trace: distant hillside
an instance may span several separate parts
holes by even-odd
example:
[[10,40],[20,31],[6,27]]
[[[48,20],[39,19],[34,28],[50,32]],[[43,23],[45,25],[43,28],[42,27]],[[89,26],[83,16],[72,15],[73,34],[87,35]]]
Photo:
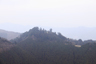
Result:
[[[96,64],[96,43],[94,41],[90,40],[88,40],[83,42],[81,39],[77,40],[69,39],[64,36],[60,33],[56,34],[54,31],[53,33],[51,28],[49,31],[47,31],[45,30],[37,27],[33,27],[35,28],[31,29],[28,31],[20,35],[21,36],[11,41],[16,45],[9,50],[1,53],[0,54],[0,64]],[[86,42],[86,44],[81,45],[83,46],[77,45],[78,43],[81,44],[83,43]]]
[[44,41],[57,42],[57,41],[62,42],[66,42],[67,40],[67,38],[60,33],[56,34],[54,31],[53,33],[51,28],[49,31],[47,31],[45,30],[37,27],[33,27],[35,28],[31,29],[28,31],[20,35],[21,36],[17,38],[12,40],[12,41],[20,43],[18,42],[20,42],[24,41],[28,39],[31,39],[33,41]]
[[0,28],[0,37],[5,38],[9,40],[13,39],[21,35],[20,34],[20,33],[9,31],[1,30]]
[[24,41],[28,39],[31,39],[32,41],[36,40],[36,41],[40,40],[38,41],[48,41],[57,42],[61,42],[67,44],[64,42],[68,42],[67,45],[69,43],[73,45],[83,45],[87,43],[92,43],[96,42],[96,41],[90,40],[88,40],[82,41],[82,39],[76,40],[68,38],[64,36],[60,33],[56,34],[56,32],[52,32],[52,29],[51,29],[48,31],[41,28],[35,27],[26,32],[21,34],[20,37],[14,38],[16,39],[10,40],[13,42],[17,42],[18,43]]
[[5,39],[0,37],[0,52],[5,51],[13,47],[15,45],[13,44],[9,41]]

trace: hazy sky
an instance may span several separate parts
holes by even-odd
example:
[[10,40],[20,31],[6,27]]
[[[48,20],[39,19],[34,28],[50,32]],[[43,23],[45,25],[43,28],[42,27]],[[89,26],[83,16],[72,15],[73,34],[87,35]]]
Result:
[[[0,29],[2,29],[14,31],[19,32],[23,32],[30,29],[31,28],[35,26],[38,26],[43,28],[45,27],[49,27],[54,28],[52,27],[57,27],[61,28],[60,27],[64,28],[69,27],[78,27],[82,26],[87,27],[96,27],[96,0],[0,0]],[[58,29],[57,30],[58,32]]]
[[82,26],[91,27],[95,27],[96,25],[96,1],[94,0],[0,0],[0,23],[13,23],[21,25],[26,25],[41,26],[62,27],[75,27]]

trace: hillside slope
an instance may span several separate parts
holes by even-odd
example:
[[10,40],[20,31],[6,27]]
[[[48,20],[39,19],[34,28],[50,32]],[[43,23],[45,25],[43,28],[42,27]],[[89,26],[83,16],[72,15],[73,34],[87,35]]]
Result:
[[13,47],[14,47],[14,44],[13,44],[9,41],[5,39],[0,37],[0,53],[4,51],[8,50]]
[[1,53],[0,54],[0,63],[3,64],[96,64],[96,51],[95,53],[96,49],[96,45],[95,41],[94,43],[87,43],[83,45],[80,47],[76,47],[72,44],[73,40],[72,42],[70,41],[60,33],[56,34],[57,33],[52,32],[51,28],[50,31],[47,31],[43,29],[44,30],[37,28],[39,27],[34,27],[34,28],[29,30],[29,31],[24,33],[17,38],[11,41],[16,45],[9,50],[5,51]]
[[1,30],[0,28],[0,37],[5,38],[9,40],[13,39],[21,35],[20,34],[20,33],[9,31]]

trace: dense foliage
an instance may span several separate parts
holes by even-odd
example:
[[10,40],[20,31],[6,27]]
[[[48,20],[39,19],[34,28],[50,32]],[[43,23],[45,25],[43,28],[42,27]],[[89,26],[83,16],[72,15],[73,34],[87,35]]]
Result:
[[[7,51],[3,51],[5,52],[0,53],[0,64],[96,64],[96,43],[88,43],[84,45],[83,45],[80,47],[76,47],[65,37],[61,34],[59,33],[57,34],[51,31],[53,30],[51,28],[50,31],[47,31],[43,29],[44,30],[37,28],[39,27],[34,27],[34,28],[30,30],[27,32],[23,33],[20,37],[13,40],[11,41],[16,44],[15,45],[15,46],[9,50]],[[81,42],[81,40],[78,41]]]

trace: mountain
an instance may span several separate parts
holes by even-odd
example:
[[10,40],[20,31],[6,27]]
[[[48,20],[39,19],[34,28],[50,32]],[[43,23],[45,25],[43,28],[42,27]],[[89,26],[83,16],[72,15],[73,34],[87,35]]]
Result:
[[[76,45],[72,43],[75,41],[75,40],[67,38],[60,33],[56,34],[54,31],[53,33],[51,28],[49,31],[47,31],[45,30],[37,27],[33,27],[35,28],[31,29],[28,31],[20,35],[21,36],[17,38],[10,41],[12,42],[14,46],[8,50],[1,53],[0,54],[0,64],[96,64],[96,51],[95,53],[96,49],[96,43],[94,41],[88,40],[87,39],[86,44],[84,44],[80,47],[73,46]],[[77,42],[82,43],[80,42],[84,43],[84,41],[80,40],[76,40],[75,44]]]
[[9,40],[13,39],[21,35],[20,34],[20,33],[9,31],[7,31],[0,29],[0,37],[5,38]]
[[[16,39],[13,40],[16,43],[16,42],[20,42],[27,39],[32,38],[32,40],[52,41],[53,40],[53,41],[60,41],[64,43],[64,42],[70,42],[70,44],[73,44],[73,45],[84,45],[84,44],[89,43],[91,42],[92,43],[96,42],[96,41],[93,40],[85,40],[83,41],[82,39],[79,39],[79,40],[70,39],[70,38],[68,38],[62,35],[61,33],[58,33],[56,34],[56,32],[52,32],[52,29],[50,29],[49,31],[45,30],[41,28],[35,27],[33,29],[31,29],[30,30],[20,35],[21,36],[16,38]],[[12,40],[11,41],[12,41]],[[65,44],[66,44],[66,43]]]
[[[95,35],[96,31],[96,27],[81,27],[83,26],[77,27],[68,27],[70,28],[66,27],[50,27],[42,26],[40,27],[45,27],[43,28],[47,30],[51,28],[52,28],[54,32],[58,32],[63,33],[61,34],[69,38],[79,40],[77,39],[82,39],[83,41],[86,40],[90,39],[95,40],[96,40],[96,36]],[[22,25],[11,23],[2,23],[1,25],[0,23],[0,27],[2,27],[2,29],[7,29],[8,31],[12,31],[17,32],[17,31],[21,33],[26,32],[24,31],[28,31],[29,28],[30,30],[30,28],[35,26],[31,25]],[[12,27],[13,25],[14,27],[15,28]],[[7,26],[9,27],[4,27]],[[10,27],[10,25],[11,25],[11,26]]]
[[52,41],[56,42],[59,41],[63,42],[67,41],[67,38],[60,33],[56,34],[54,31],[53,33],[51,28],[50,31],[46,31],[46,30],[40,28],[40,30],[38,27],[34,27],[34,28],[29,30],[29,31],[24,33],[19,36],[21,37],[16,37],[18,38],[11,40],[15,42],[20,42],[24,41],[28,39],[31,39],[32,41],[36,41],[34,40],[39,41],[47,41],[54,42]]

